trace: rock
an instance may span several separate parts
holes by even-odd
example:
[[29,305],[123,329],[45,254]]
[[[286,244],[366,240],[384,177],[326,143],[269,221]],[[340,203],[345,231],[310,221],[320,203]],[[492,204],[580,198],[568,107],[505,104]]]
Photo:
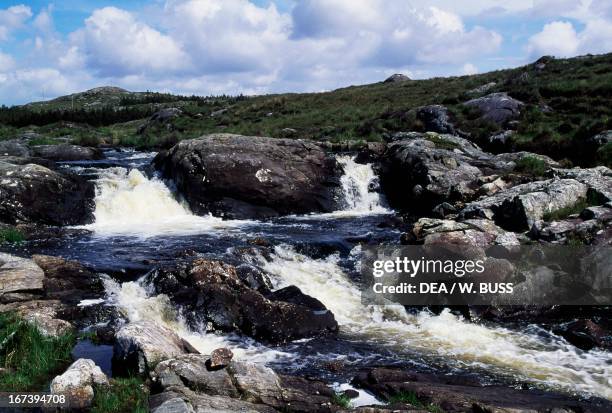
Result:
[[116,334],[116,340],[113,354],[113,358],[117,365],[126,371],[141,374],[145,374],[162,361],[183,354],[194,352],[193,348],[173,331],[167,328],[150,321],[139,321],[130,323],[121,328]]
[[515,135],[515,131],[509,130],[498,132],[488,137],[488,142],[493,150],[498,150],[506,149],[508,148],[513,136]]
[[52,394],[62,394],[66,396],[71,409],[84,409],[90,407],[94,397],[94,386],[108,386],[109,382],[107,377],[95,363],[92,359],[79,359],[72,364],[63,374],[55,377],[51,382],[50,389]]
[[22,300],[16,299],[16,296],[10,297],[14,300],[6,304],[0,304],[0,312],[13,312],[26,321],[37,327],[43,335],[51,337],[58,337],[74,331],[71,323],[61,318],[63,314],[69,308],[57,300],[41,300],[39,296],[26,294],[22,294]]
[[612,221],[612,209],[605,206],[593,206],[584,209],[580,214],[580,218],[584,220],[589,220],[594,219],[598,221],[606,223],[607,222]]
[[509,187],[511,184],[500,177],[497,177],[489,182],[487,182],[482,184],[478,189],[478,194],[481,195],[488,196],[492,195]]
[[454,126],[450,121],[448,110],[445,106],[439,105],[430,105],[428,106],[424,106],[416,109],[416,116],[423,124],[426,131],[430,131],[447,134],[454,134],[455,130]]
[[192,405],[186,402],[180,397],[175,397],[169,399],[162,402],[158,405],[151,409],[151,413],[195,413]]
[[467,94],[472,95],[479,95],[487,92],[496,86],[498,84],[495,82],[490,82],[475,88],[468,91]]
[[552,179],[543,181],[538,181],[515,186],[495,194],[467,204],[460,214],[460,219],[477,218],[493,219],[496,224],[506,229],[519,231],[529,229],[537,221],[542,220],[545,214],[554,212],[564,208],[572,206],[582,199],[586,199],[588,186],[573,179]]
[[214,134],[195,139],[182,141],[167,152],[159,154],[154,161],[156,168],[162,172],[164,177],[173,179],[179,190],[185,197],[193,211],[198,214],[211,213],[229,218],[260,218],[293,213],[326,212],[334,210],[337,204],[335,196],[339,186],[338,176],[339,172],[335,159],[329,156],[318,146],[302,140],[278,139],[227,134]]
[[32,146],[31,150],[34,156],[55,161],[66,161],[89,160],[94,160],[103,159],[104,155],[102,151],[96,148],[86,147],[68,144],[60,144],[58,145],[42,145]]
[[520,114],[520,109],[525,105],[521,101],[514,99],[503,92],[494,93],[467,101],[463,105],[476,108],[482,113],[481,117],[482,119],[502,125],[508,121],[517,118]]
[[364,147],[359,150],[355,159],[355,162],[361,164],[366,164],[378,162],[386,150],[386,144],[383,142],[368,142]]
[[26,142],[22,140],[18,139],[13,139],[9,140],[0,141],[0,155],[6,156],[23,157],[30,157],[31,152]]
[[78,304],[82,299],[89,299],[98,298],[104,295],[104,286],[102,281],[98,275],[88,270],[81,264],[75,261],[69,261],[59,257],[40,255],[35,255],[31,258],[45,273],[44,283],[45,297],[49,299],[59,299],[64,302],[74,305]]
[[403,74],[394,74],[385,79],[383,83],[396,83],[408,81],[411,79],[409,77]]
[[[594,145],[596,147],[600,147],[607,144],[612,142],[612,130],[607,130],[593,136],[587,140],[587,143],[590,144]],[[0,154],[2,152],[1,148],[0,150]]]
[[[172,301],[183,309],[188,321],[194,325],[209,324],[212,328],[224,331],[237,331],[260,340],[279,343],[301,338],[317,336],[336,332],[338,327],[333,315],[324,306],[314,299],[294,290],[282,297],[295,302],[283,301],[273,294],[270,298],[266,298],[259,292],[247,286],[238,276],[235,267],[222,262],[197,259],[168,268],[158,268],[150,273],[149,280],[157,292],[168,295]],[[313,308],[315,300],[320,305]]]
[[498,162],[503,163],[507,163],[510,168],[514,170],[516,166],[516,162],[522,159],[527,158],[534,158],[539,160],[545,163],[547,167],[552,168],[557,168],[560,166],[559,163],[547,156],[524,151],[517,151],[519,152],[504,153],[498,154],[493,157]]
[[226,348],[219,348],[212,351],[208,366],[212,369],[222,368],[227,366],[233,358],[233,353],[230,349]]
[[13,224],[21,222],[34,222],[53,225],[73,225],[87,223],[93,221],[94,197],[95,193],[93,184],[75,175],[63,174],[35,164],[15,165],[0,161],[0,221]]
[[589,187],[590,198],[595,198],[602,204],[612,201],[612,170],[604,166],[600,166],[592,168],[584,169],[580,168],[566,169],[555,169],[554,171],[559,177],[573,179],[586,185]]
[[171,123],[172,120],[182,115],[183,111],[181,109],[172,107],[170,108],[164,108],[157,111],[143,124],[139,126],[137,130],[137,134],[142,134],[149,128],[155,125],[165,125],[169,130],[173,130],[173,127]]
[[588,351],[595,347],[606,349],[612,349],[612,336],[610,331],[607,331],[599,325],[591,320],[580,319],[562,326],[554,331],[554,333],[563,337],[569,342],[579,348]]
[[8,302],[12,293],[42,294],[43,290],[43,283],[45,276],[43,271],[33,260],[14,256],[0,252],[0,303]]
[[375,368],[370,370],[360,372],[353,380],[354,385],[368,390],[378,397],[387,400],[396,395],[403,393],[413,393],[422,405],[435,405],[442,411],[455,412],[539,412],[568,411],[603,412],[612,407],[612,403],[600,400],[598,406],[591,401],[576,400],[564,395],[533,390],[521,390],[495,385],[483,386],[472,380],[460,377],[443,375],[431,375],[386,368]]

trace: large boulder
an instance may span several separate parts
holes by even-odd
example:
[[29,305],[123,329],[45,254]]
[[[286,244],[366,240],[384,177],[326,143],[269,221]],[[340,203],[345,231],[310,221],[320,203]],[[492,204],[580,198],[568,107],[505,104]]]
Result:
[[439,105],[429,105],[427,106],[419,107],[416,111],[416,116],[423,124],[426,131],[431,131],[439,133],[455,134],[455,130],[454,126],[450,121],[448,110],[445,106]]
[[481,218],[492,219],[500,226],[507,229],[520,231],[529,229],[538,221],[543,219],[545,215],[574,206],[578,202],[586,199],[588,186],[574,179],[551,179],[547,180],[532,182],[516,186],[470,203],[460,212],[460,218],[464,219],[473,218]]
[[28,157],[32,154],[27,144],[24,140],[18,139],[9,139],[11,140],[0,141],[0,156]]
[[87,223],[93,221],[94,197],[95,193],[93,184],[75,175],[70,175],[51,170],[43,166],[34,164],[16,165],[0,161],[0,221],[13,224],[21,222],[33,222],[54,225],[71,225]]
[[62,374],[54,378],[51,383],[50,388],[52,394],[65,395],[72,410],[89,408],[94,398],[94,390],[100,386],[108,386],[109,382],[107,377],[95,363],[92,359],[78,359]]
[[408,81],[411,79],[409,77],[403,74],[394,74],[385,79],[383,83],[398,83]]
[[302,293],[294,286],[290,291],[286,291],[267,297],[246,285],[238,276],[235,267],[222,262],[197,259],[190,262],[179,264],[169,268],[158,268],[149,274],[149,282],[155,289],[157,293],[167,294],[173,302],[183,308],[188,321],[196,325],[211,325],[213,329],[224,331],[237,331],[260,340],[277,343],[336,332],[338,327],[334,317],[319,301]]
[[30,259],[18,257],[0,252],[0,303],[4,303],[14,301],[19,301],[24,298],[32,298],[41,295],[43,290],[43,284],[45,276],[43,271],[35,262]]
[[168,130],[173,130],[174,128],[172,121],[173,119],[180,117],[183,113],[182,109],[172,107],[168,108],[163,108],[155,112],[144,124],[140,125],[137,131],[138,134],[142,134],[153,126],[164,126]]
[[124,326],[116,333],[113,357],[116,364],[120,369],[130,373],[145,374],[153,370],[158,363],[182,354],[192,353],[196,350],[173,331],[168,328],[150,321],[131,322]]
[[86,147],[68,144],[60,144],[56,145],[38,145],[30,147],[34,156],[55,161],[66,161],[89,160],[94,160],[103,159],[104,155],[102,151],[96,148]]
[[195,139],[182,141],[166,152],[160,153],[155,159],[154,164],[162,173],[164,177],[172,179],[195,213],[200,214],[210,213],[230,218],[260,218],[293,213],[326,212],[334,210],[337,204],[336,190],[339,186],[337,165],[335,159],[329,156],[317,145],[300,140],[278,139],[227,134],[214,134]]
[[517,118],[520,114],[521,109],[524,105],[524,103],[507,95],[504,91],[497,93],[492,93],[482,97],[472,99],[464,103],[465,106],[477,108],[481,113],[481,117],[482,119],[502,125],[508,121]]

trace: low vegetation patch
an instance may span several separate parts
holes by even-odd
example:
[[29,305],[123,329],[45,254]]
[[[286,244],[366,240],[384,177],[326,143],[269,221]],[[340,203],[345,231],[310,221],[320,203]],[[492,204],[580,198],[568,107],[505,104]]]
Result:
[[461,146],[452,141],[445,139],[440,136],[434,135],[430,135],[426,137],[426,139],[434,143],[436,147],[437,148],[442,149],[453,150],[460,147]]
[[0,367],[4,370],[0,371],[0,391],[12,392],[17,391],[41,391],[45,389],[52,378],[63,371],[71,361],[71,351],[75,343],[75,338],[71,333],[57,338],[46,337],[34,326],[11,313],[2,313],[0,317]]
[[610,142],[600,147],[597,151],[597,156],[598,162],[610,168],[612,168],[612,142]]
[[445,413],[439,406],[432,404],[427,404],[422,402],[418,397],[415,392],[409,391],[402,391],[392,396],[388,400],[390,404],[396,404],[398,403],[407,404],[414,407],[420,408],[432,413]]
[[345,409],[347,409],[351,408],[351,400],[348,396],[343,393],[335,393],[332,399],[332,403]]
[[589,207],[594,206],[601,204],[600,200],[594,195],[588,194],[586,198],[578,200],[576,203],[560,209],[550,212],[544,214],[543,219],[548,222],[560,220],[565,219],[572,215],[581,213],[584,209]]
[[11,227],[6,228],[0,228],[0,244],[6,243],[15,244],[25,241],[25,237],[23,233],[21,233],[18,229]]
[[526,156],[516,161],[515,171],[535,176],[543,176],[546,172],[548,168],[546,162],[539,158],[532,156]]
[[95,394],[91,410],[92,413],[144,413],[148,412],[148,392],[142,380],[138,378],[133,377],[129,378],[115,378],[110,380],[110,387],[101,387],[95,389]]

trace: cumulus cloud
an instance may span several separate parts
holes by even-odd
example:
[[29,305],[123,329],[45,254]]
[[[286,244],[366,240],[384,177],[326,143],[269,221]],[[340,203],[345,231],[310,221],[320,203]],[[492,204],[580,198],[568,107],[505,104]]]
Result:
[[7,40],[11,32],[23,26],[26,21],[33,15],[30,7],[23,5],[15,5],[17,6],[12,6],[5,9],[0,9],[0,41]]
[[467,62],[469,63],[465,63],[462,68],[462,74],[468,75],[472,75],[478,73],[478,69],[474,64]]
[[542,31],[534,35],[529,39],[528,50],[531,56],[537,56],[547,54],[562,57],[569,56],[575,54],[579,46],[579,41],[578,36],[571,22],[563,21],[556,21],[545,25]]

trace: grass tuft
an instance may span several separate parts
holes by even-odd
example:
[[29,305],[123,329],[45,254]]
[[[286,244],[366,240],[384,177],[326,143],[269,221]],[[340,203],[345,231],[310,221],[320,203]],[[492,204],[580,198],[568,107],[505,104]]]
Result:
[[342,393],[336,393],[332,398],[332,403],[343,408],[347,409],[351,408],[351,399],[346,395]]
[[444,410],[438,406],[434,404],[426,404],[421,401],[418,397],[415,392],[409,391],[401,391],[388,398],[390,399],[387,401],[391,404],[395,404],[399,403],[403,404],[407,404],[411,406],[424,409],[432,413],[444,413]]
[[6,370],[0,373],[0,391],[40,391],[45,389],[51,379],[57,374],[61,373],[66,366],[71,362],[71,351],[75,343],[75,335],[69,334],[56,338],[46,337],[33,325],[22,320],[14,314],[4,312],[0,317],[0,367]]
[[146,387],[141,379],[133,377],[131,378],[115,378],[110,380],[110,387],[101,387],[95,389],[95,394],[91,409],[91,413],[143,413],[148,412],[148,393]]
[[9,227],[10,228],[4,228],[0,229],[0,244],[6,243],[15,244],[21,243],[25,241],[25,237],[23,233],[21,233],[18,229]]
[[516,161],[515,171],[535,176],[542,176],[547,172],[548,167],[545,161],[536,157],[530,156],[526,156]]

